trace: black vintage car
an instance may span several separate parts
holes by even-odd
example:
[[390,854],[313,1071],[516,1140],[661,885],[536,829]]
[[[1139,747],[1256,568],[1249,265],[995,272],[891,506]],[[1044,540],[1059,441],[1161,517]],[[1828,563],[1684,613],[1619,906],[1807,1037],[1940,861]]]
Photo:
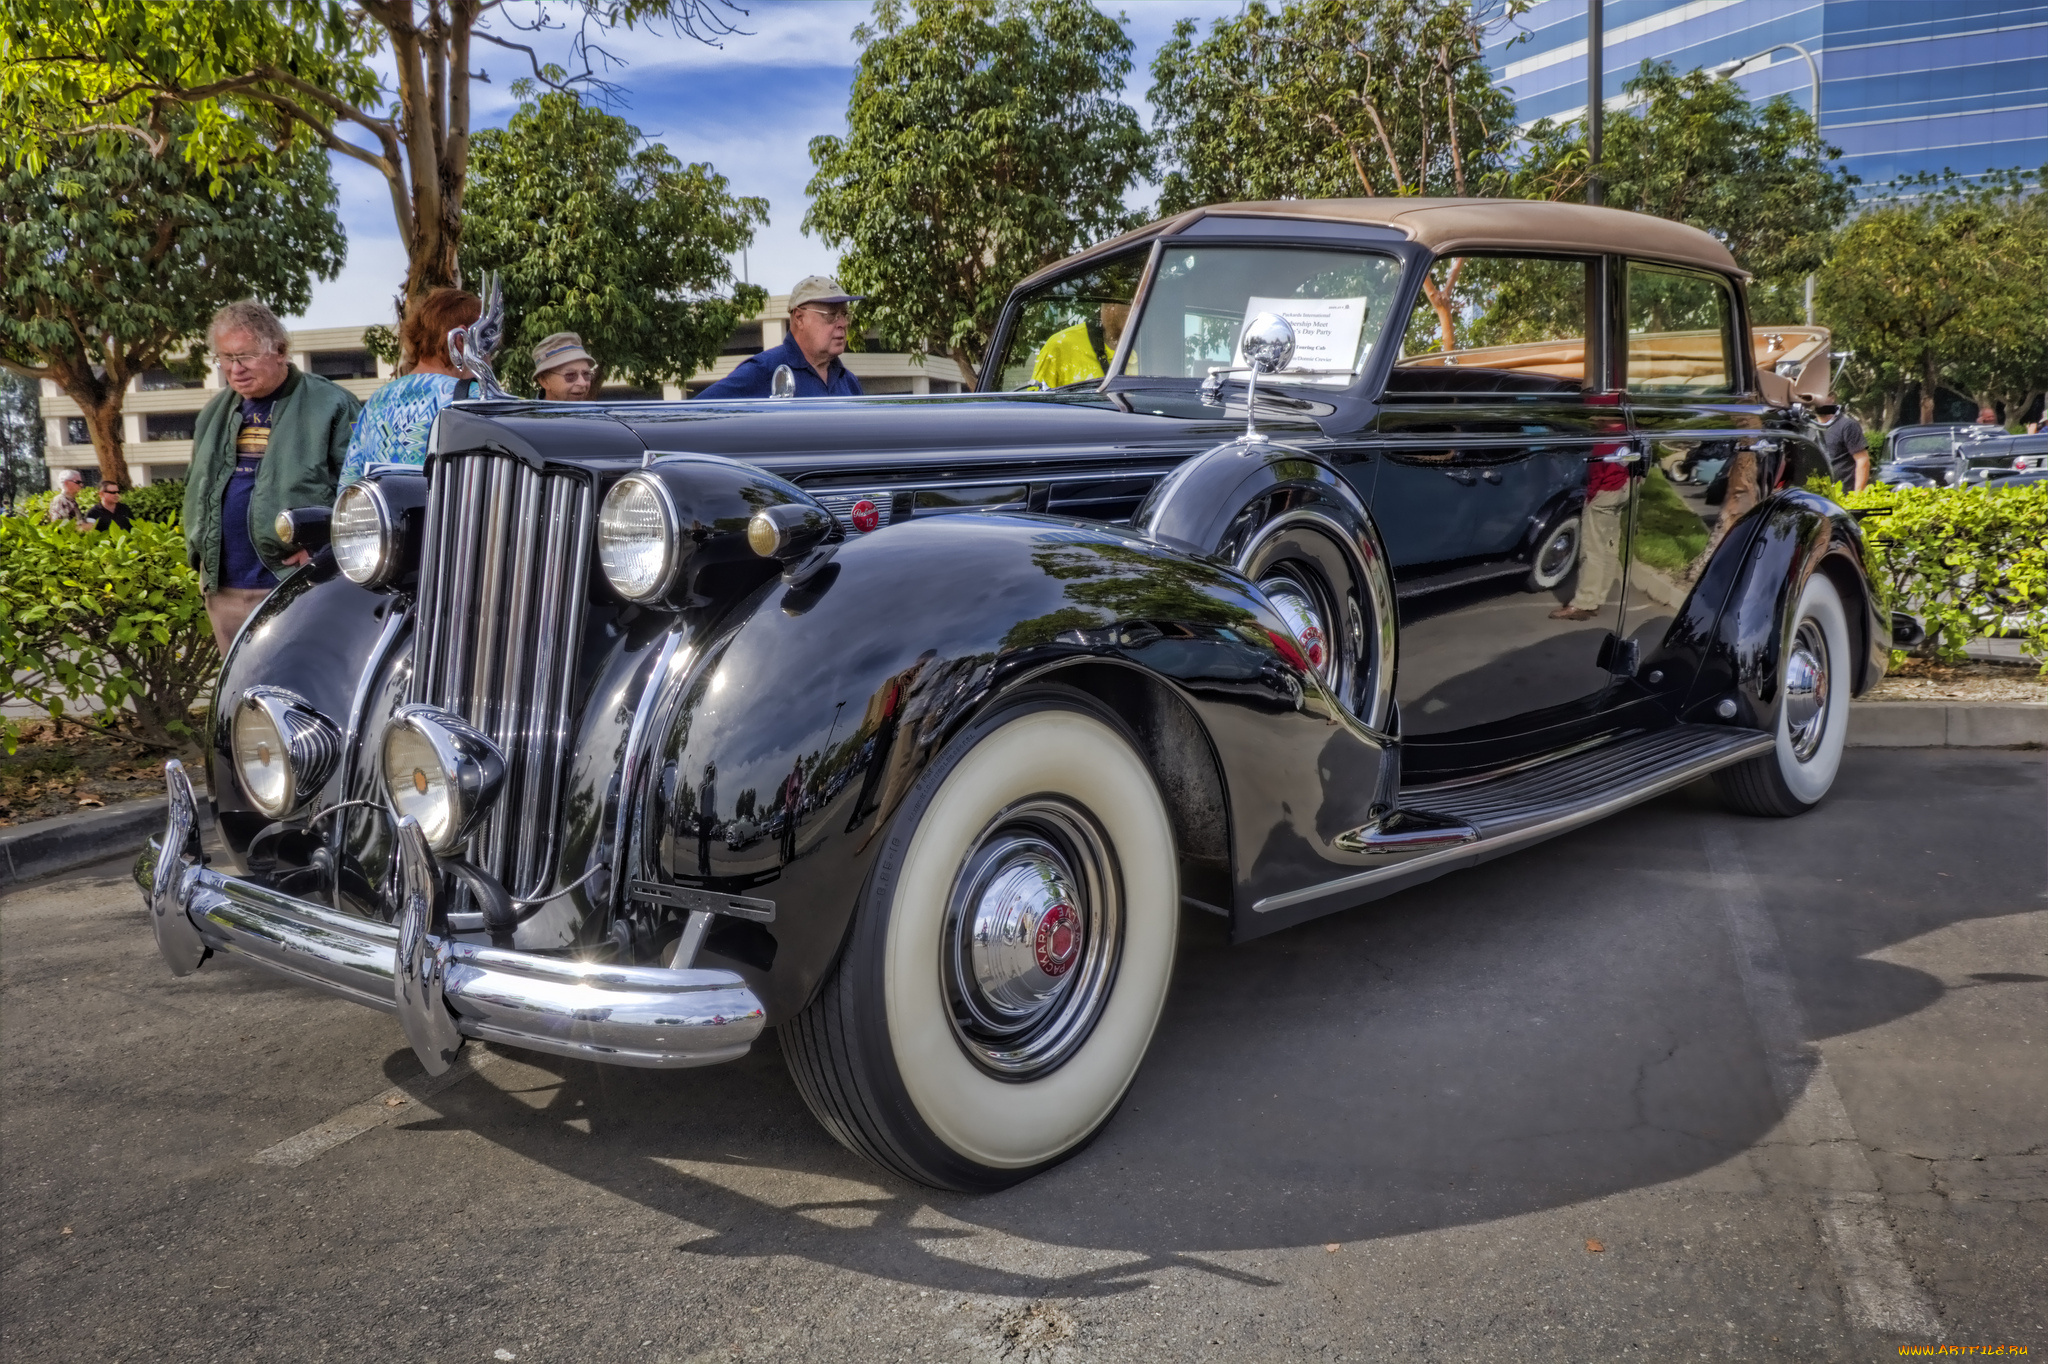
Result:
[[1907,425],[1887,432],[1884,444],[1885,457],[1877,472],[1875,481],[1904,486],[1937,487],[1985,481],[1986,475],[1999,476],[2000,471],[2011,471],[2020,456],[2048,451],[2048,438],[2009,436],[2002,428],[1986,424]]
[[[964,1190],[1005,1186],[1072,1154],[1110,1119],[1144,1057],[1168,987],[1183,914],[1216,914],[1249,940],[1503,854],[1713,773],[1740,810],[1789,817],[1822,800],[1836,775],[1851,697],[1881,676],[1890,635],[1874,609],[1856,521],[1800,486],[1821,463],[1797,412],[1764,401],[1738,265],[1704,232],[1618,211],[1538,202],[1368,200],[1222,205],[1166,219],[1038,273],[1015,290],[976,393],[938,397],[622,404],[460,403],[441,414],[426,467],[385,467],[289,527],[317,555],[252,617],[221,671],[206,761],[218,839],[201,840],[191,783],[172,765],[170,826],[145,874],[158,946],[179,974],[219,950],[396,1015],[426,1067],[443,1071],[470,1037],[596,1062],[679,1068],[739,1057],[770,1023],[809,1106],[841,1142],[907,1178]],[[1710,457],[1743,471],[1717,510],[1686,501],[1669,471]]]

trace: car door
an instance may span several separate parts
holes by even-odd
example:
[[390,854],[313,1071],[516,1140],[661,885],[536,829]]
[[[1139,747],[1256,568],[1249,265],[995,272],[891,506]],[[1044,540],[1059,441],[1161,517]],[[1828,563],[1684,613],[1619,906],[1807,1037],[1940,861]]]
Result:
[[1380,468],[1371,503],[1392,564],[1402,628],[1397,692],[1407,771],[1411,777],[1505,762],[1568,740],[1562,733],[1598,714],[1612,690],[1607,661],[1618,628],[1632,459],[1623,413],[1606,377],[1600,328],[1608,269],[1602,258],[1489,255],[1438,259],[1417,303],[1376,424]]
[[1631,260],[1622,268],[1623,392],[1631,427],[1644,446],[1629,530],[1628,581],[1618,662],[1622,671],[1633,671],[1633,659],[1648,656],[1662,641],[1711,546],[1781,480],[1786,463],[1782,434],[1764,428],[1767,407],[1751,389],[1741,318],[1730,282],[1714,274]]

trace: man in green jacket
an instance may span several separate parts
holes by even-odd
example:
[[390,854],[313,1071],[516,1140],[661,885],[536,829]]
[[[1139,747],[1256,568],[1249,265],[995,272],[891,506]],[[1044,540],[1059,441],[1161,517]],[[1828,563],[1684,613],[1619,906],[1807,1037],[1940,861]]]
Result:
[[279,319],[263,304],[249,299],[222,307],[212,320],[208,337],[228,385],[197,416],[183,515],[188,561],[201,576],[209,618],[223,658],[246,619],[278,583],[278,571],[306,562],[308,555],[283,544],[274,531],[278,513],[295,507],[331,505],[360,402],[328,379],[302,372],[288,362],[289,336]]

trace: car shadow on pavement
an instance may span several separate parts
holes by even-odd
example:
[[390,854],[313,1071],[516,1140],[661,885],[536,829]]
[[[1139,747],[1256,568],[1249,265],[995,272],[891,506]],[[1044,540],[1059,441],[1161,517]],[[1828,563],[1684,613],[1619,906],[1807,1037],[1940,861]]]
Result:
[[1257,1274],[1202,1257],[1364,1240],[1507,1218],[1708,1173],[1733,1190],[1754,1185],[1740,1157],[1781,1118],[1730,950],[1721,881],[1708,870],[1700,829],[1711,820],[1734,832],[1781,934],[1817,1037],[1853,1032],[1919,1011],[1944,993],[1940,979],[1866,954],[1953,922],[2038,908],[2040,847],[1989,857],[1957,853],[1920,828],[1907,843],[1871,815],[1946,800],[1942,826],[1989,819],[2003,800],[2041,805],[2042,764],[1927,761],[1857,783],[1855,754],[1835,799],[1799,821],[1746,820],[1724,813],[1707,787],[1693,787],[1575,834],[1378,903],[1233,948],[1218,918],[1186,919],[1175,988],[1150,1056],[1123,1108],[1093,1144],[1066,1163],[1009,1191],[979,1198],[937,1193],[885,1176],[838,1147],[809,1116],[768,1036],[744,1061],[694,1072],[642,1073],[518,1053],[517,1087],[497,1069],[436,1099],[443,1118],[413,1126],[467,1132],[677,1220],[682,1255],[792,1255],[940,1290],[1075,1298],[1131,1290],[1165,1265],[1195,1265],[1242,1280]]

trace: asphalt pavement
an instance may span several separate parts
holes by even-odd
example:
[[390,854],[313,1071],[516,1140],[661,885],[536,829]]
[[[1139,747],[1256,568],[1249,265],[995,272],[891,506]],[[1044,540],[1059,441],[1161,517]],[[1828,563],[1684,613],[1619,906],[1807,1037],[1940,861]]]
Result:
[[426,1085],[393,1020],[218,959],[178,981],[159,962],[126,866],[104,866],[0,898],[1,1351],[12,1360],[1382,1360],[1878,1360],[1915,1345],[2048,1347],[2048,761],[2041,752],[1858,749],[1824,807],[1792,822],[1724,814],[1706,785],[1404,895],[1233,949],[1215,918],[1189,917],[1168,1016],[1129,1100],[1096,1144],[1056,1171],[992,1198],[939,1195],[880,1175],[831,1142],[803,1108],[768,1035],[743,1062],[673,1075],[602,1068],[471,1044],[475,1067],[447,1086]]

